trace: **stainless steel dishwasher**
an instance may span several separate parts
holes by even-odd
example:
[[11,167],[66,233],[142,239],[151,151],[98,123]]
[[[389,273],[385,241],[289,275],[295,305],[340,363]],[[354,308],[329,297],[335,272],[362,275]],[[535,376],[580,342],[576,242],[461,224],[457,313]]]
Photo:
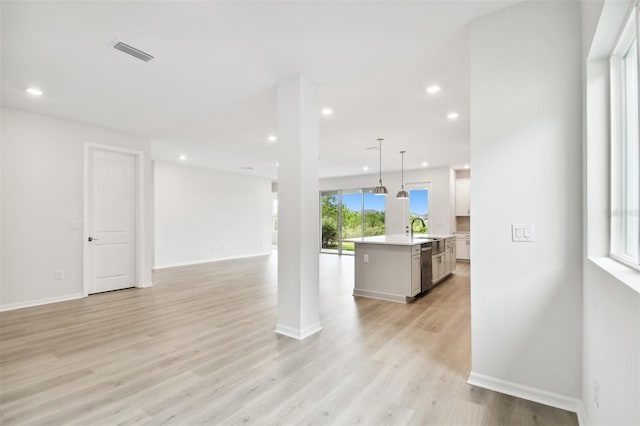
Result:
[[432,273],[432,245],[431,241],[426,243],[421,244],[421,293],[429,290],[433,286]]

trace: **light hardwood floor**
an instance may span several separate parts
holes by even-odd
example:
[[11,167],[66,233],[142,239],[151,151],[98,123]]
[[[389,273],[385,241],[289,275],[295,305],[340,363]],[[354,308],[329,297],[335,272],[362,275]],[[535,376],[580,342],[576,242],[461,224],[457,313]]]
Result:
[[187,425],[204,424],[297,424],[522,425],[577,425],[575,414],[466,385],[470,363],[469,264],[458,264],[456,274],[411,305],[352,297],[353,258],[321,254],[321,299],[322,331],[300,342],[274,333],[277,316],[276,254],[269,256],[162,270],[154,273],[154,287],[106,293],[84,299],[0,313],[0,424],[26,424],[66,425],[157,424]]

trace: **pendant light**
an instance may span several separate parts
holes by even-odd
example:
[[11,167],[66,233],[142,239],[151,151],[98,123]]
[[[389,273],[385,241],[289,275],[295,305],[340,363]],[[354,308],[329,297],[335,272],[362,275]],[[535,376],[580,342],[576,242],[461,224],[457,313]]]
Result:
[[401,190],[397,193],[396,198],[399,199],[405,199],[409,198],[409,193],[405,190],[404,185],[404,155],[406,151],[400,151],[402,158],[402,167],[401,171],[402,175],[402,179]]
[[381,163],[381,159],[382,153],[381,148],[381,144],[383,140],[384,139],[380,138],[376,140],[379,142],[379,159],[380,159],[379,163],[380,167],[379,172],[379,185],[375,187],[374,191],[374,195],[381,195],[385,196],[389,193],[388,192],[387,188],[382,184],[381,173],[382,168]]

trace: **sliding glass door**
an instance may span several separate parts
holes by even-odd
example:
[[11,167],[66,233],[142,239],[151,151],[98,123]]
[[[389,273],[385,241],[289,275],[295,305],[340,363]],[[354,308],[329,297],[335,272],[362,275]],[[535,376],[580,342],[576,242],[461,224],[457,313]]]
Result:
[[320,192],[321,224],[321,252],[325,253],[346,254],[354,254],[354,243],[342,240],[352,238],[359,238],[364,236],[385,235],[385,197],[375,196],[371,188],[361,189]]
[[[341,207],[342,227],[341,231],[342,239],[362,237],[362,190],[351,190],[349,191],[341,191]],[[353,242],[349,242],[341,241],[341,253],[347,252],[352,255],[355,249]]]
[[340,240],[338,231],[340,219],[339,210],[339,191],[327,192],[321,193],[320,199],[321,209],[321,251],[326,252],[333,252],[338,253],[340,248],[339,246]]
[[366,189],[364,193],[364,205],[363,209],[364,217],[364,236],[368,236],[385,235],[385,221],[386,197],[378,195],[374,195],[373,189]]

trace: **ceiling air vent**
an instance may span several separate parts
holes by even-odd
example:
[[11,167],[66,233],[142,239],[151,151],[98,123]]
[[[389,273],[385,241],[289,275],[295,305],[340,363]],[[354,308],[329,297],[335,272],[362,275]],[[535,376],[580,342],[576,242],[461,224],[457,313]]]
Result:
[[134,47],[129,45],[122,42],[119,42],[114,45],[114,48],[118,50],[128,54],[143,61],[147,62],[154,58],[153,56]]

